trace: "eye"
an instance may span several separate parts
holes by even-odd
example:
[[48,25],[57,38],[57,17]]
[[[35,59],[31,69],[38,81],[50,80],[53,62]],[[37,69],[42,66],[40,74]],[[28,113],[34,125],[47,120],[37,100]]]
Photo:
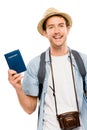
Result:
[[64,27],[64,24],[60,23],[62,24],[59,24],[59,27]]
[[50,29],[51,29],[54,27],[52,26],[47,27]]

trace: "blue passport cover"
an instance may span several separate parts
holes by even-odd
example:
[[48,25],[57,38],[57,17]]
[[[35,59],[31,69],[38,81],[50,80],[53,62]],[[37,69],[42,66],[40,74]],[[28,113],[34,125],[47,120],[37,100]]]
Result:
[[11,52],[4,54],[6,60],[9,67],[9,68],[14,70],[18,73],[20,73],[26,71],[26,67],[22,56],[19,49],[15,50]]

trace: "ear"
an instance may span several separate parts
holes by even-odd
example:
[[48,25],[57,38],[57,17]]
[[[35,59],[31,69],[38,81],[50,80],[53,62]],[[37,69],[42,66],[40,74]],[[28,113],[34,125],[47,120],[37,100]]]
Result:
[[68,26],[67,29],[68,34],[69,33],[71,28],[71,26]]
[[47,37],[47,33],[45,29],[43,32],[43,36]]

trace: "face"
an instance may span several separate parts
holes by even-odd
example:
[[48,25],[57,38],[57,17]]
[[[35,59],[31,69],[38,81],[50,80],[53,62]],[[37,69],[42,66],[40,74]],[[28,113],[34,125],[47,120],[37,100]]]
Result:
[[50,42],[51,48],[56,48],[65,47],[66,45],[67,36],[70,29],[69,25],[67,28],[66,23],[66,22],[64,18],[59,16],[53,16],[49,18],[46,22],[46,30],[44,32],[44,36],[46,36]]

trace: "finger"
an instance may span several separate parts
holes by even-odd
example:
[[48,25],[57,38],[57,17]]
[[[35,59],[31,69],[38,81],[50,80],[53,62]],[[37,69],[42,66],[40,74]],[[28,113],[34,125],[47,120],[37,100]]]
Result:
[[9,77],[8,79],[10,83],[14,86],[17,84],[15,83],[21,82],[21,80],[23,76],[20,74],[16,74],[14,75]]
[[17,72],[13,70],[8,70],[8,79],[10,82],[16,78],[17,76],[16,77],[17,73]]
[[15,83],[21,82],[21,80],[23,77],[24,76],[20,75],[18,76],[14,79],[13,79]]
[[11,76],[16,74],[18,73],[14,70],[9,69],[8,72],[8,76]]
[[17,79],[23,76],[20,74],[16,74],[18,73],[15,74],[11,76],[13,80]]

